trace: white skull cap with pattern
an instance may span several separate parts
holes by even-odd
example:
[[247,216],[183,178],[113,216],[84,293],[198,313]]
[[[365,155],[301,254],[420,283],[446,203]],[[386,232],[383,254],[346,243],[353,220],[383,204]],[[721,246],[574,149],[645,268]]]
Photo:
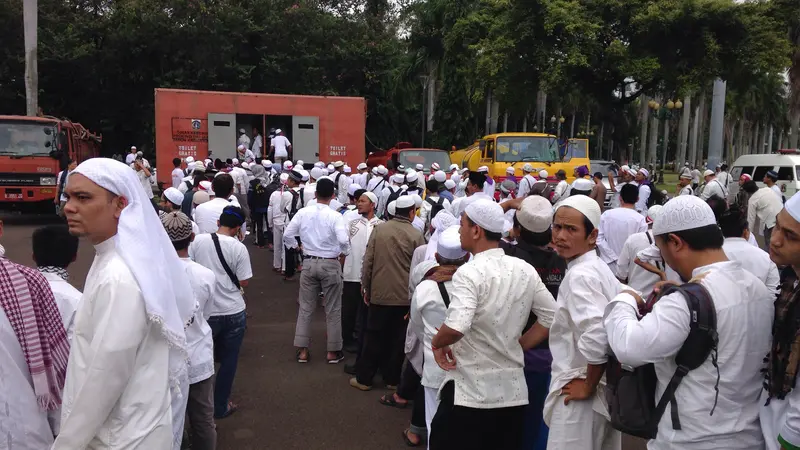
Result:
[[372,192],[367,191],[362,194],[362,198],[363,196],[367,196],[373,204],[377,204],[378,200],[376,195]]
[[451,172],[453,171],[457,171],[459,168],[458,164],[451,164],[449,168],[450,173]]
[[689,195],[682,196],[678,196],[668,201],[662,208],[654,222],[653,227],[653,235],[660,235],[699,228],[717,224],[712,208],[705,202],[697,197]]
[[484,229],[491,232],[502,233],[505,227],[505,219],[504,212],[501,206],[493,201],[482,199],[471,203],[466,207],[465,212],[472,222]]
[[648,223],[651,223],[655,221],[657,217],[661,214],[663,207],[662,205],[656,205],[658,204],[651,206],[647,211],[647,217]]
[[578,195],[574,196],[571,196],[561,202],[556,209],[556,213],[561,207],[570,207],[577,210],[583,214],[592,224],[594,228],[598,227],[600,222],[601,214],[600,208],[597,202],[593,199],[584,195]]
[[406,176],[406,180],[410,182],[414,182],[417,181],[418,177],[418,172],[414,170],[409,169],[407,172]]
[[463,258],[467,253],[461,246],[459,230],[459,225],[452,225],[443,231],[438,238],[437,249],[436,253],[443,258],[450,260],[455,260]]
[[547,231],[551,227],[553,218],[553,212],[552,205],[548,200],[541,196],[537,195],[526,196],[522,202],[515,216],[522,227],[529,231],[536,233],[542,233]]
[[434,180],[441,183],[446,182],[444,181],[448,178],[447,177],[446,173],[440,170],[435,172],[434,176]]
[[579,191],[591,191],[594,185],[594,182],[588,179],[583,178],[579,178],[574,181],[572,188]]
[[404,177],[402,174],[396,173],[391,178],[392,183],[401,184],[404,182]]
[[344,162],[340,160],[333,162],[333,167],[336,168],[342,167],[344,166]]
[[800,222],[800,195],[794,195],[788,199],[785,204],[785,209],[794,220]]
[[477,172],[481,172],[488,173],[489,170],[487,165],[486,167],[485,165],[483,166],[478,167]]
[[377,168],[377,170],[378,174],[383,175],[387,175],[388,173],[388,169],[383,165],[379,165]]
[[366,169],[368,168],[367,164],[363,162],[362,162],[357,165],[357,170],[361,170]]
[[343,169],[343,172],[346,173],[352,173],[352,170],[350,166],[345,165]]
[[189,156],[185,158],[185,162],[186,164],[190,164],[195,162],[195,159],[191,156]]
[[416,209],[417,208],[421,207],[423,202],[422,197],[415,193],[411,194],[410,195],[414,201],[414,205]]
[[293,163],[289,160],[283,162],[283,168],[284,170],[288,170],[292,169],[293,165]]
[[515,173],[515,168],[512,166],[508,166],[506,170],[506,173],[513,174]]
[[395,202],[396,208],[401,209],[410,208],[415,206],[415,201],[413,197],[409,195],[401,195]]
[[180,192],[181,191],[174,187],[169,187],[164,192],[164,196],[172,203],[176,205],[181,205],[183,200],[184,194]]

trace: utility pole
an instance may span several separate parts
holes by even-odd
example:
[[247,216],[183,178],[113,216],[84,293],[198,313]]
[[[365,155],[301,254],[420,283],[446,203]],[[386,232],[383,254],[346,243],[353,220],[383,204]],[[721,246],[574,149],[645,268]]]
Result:
[[[714,81],[712,99],[712,107],[709,137],[708,166],[713,169],[716,165],[721,163],[723,144],[723,132],[724,114],[726,91],[726,82],[719,78]],[[763,148],[763,143],[759,143]]]
[[38,22],[38,0],[23,0],[23,20],[24,36],[25,58],[25,69],[26,113],[29,117],[38,115],[38,78],[37,55],[37,44],[38,38],[37,34]]

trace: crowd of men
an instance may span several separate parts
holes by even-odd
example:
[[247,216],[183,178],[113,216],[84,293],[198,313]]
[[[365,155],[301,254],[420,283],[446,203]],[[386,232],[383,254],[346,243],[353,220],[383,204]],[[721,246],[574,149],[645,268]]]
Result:
[[[188,428],[193,450],[216,447],[215,422],[238,411],[230,398],[247,321],[245,293],[253,273],[248,246],[271,249],[273,269],[287,282],[298,280],[298,313],[293,344],[297,364],[313,362],[310,323],[317,304],[323,302],[326,326],[325,364],[339,364],[353,353],[353,363],[343,365],[351,387],[366,392],[381,384],[392,392],[379,398],[385,407],[411,408],[410,423],[401,436],[407,446],[434,449],[621,449],[621,433],[612,423],[609,399],[622,394],[606,374],[652,364],[657,393],[672,392],[650,449],[800,449],[800,403],[794,389],[800,357],[800,295],[795,268],[800,266],[800,195],[784,201],[770,185],[761,188],[743,175],[739,196],[729,202],[725,175],[710,173],[701,196],[683,194],[662,203],[646,169],[623,167],[609,178],[611,197],[608,209],[602,174],[576,167],[572,184],[561,170],[554,181],[528,164],[495,181],[484,166],[472,172],[457,166],[371,167],[361,162],[353,170],[343,162],[269,161],[240,143],[238,158],[225,161],[176,160],[172,186],[158,196],[143,186],[150,166],[135,155],[130,164],[97,157],[65,170],[58,197],[67,224],[38,229],[33,235],[35,270],[0,257],[0,350],[3,354],[1,403],[13,427],[3,427],[3,440],[18,449],[179,449]],[[693,371],[675,363],[698,322],[688,292],[671,286],[699,286],[714,310],[714,351]],[[77,253],[78,235],[89,239],[96,253],[82,294],[68,284],[68,268]],[[754,235],[761,234],[767,251],[760,249]]]

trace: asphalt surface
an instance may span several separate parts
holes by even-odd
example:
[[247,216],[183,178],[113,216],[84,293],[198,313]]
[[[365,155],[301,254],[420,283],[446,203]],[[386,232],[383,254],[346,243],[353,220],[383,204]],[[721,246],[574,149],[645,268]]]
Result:
[[[232,398],[241,407],[234,415],[218,422],[218,450],[292,449],[317,450],[398,450],[406,448],[400,433],[409,425],[410,409],[400,410],[380,405],[377,399],[389,391],[379,388],[380,380],[376,379],[376,390],[362,393],[348,385],[349,376],[343,372],[344,364],[326,365],[324,310],[320,306],[314,314],[310,363],[296,364],[292,344],[296,319],[298,282],[285,283],[271,270],[272,252],[249,246],[254,275],[248,288],[248,326],[241,352]],[[31,236],[36,227],[52,221],[46,217],[10,216],[4,215],[5,231],[0,242],[6,249],[7,257],[22,264],[33,265],[31,257]],[[94,255],[92,245],[82,239],[77,259],[70,269],[70,281],[81,290]],[[624,450],[644,450],[644,444],[628,438],[623,446]],[[348,363],[354,358],[348,355]]]

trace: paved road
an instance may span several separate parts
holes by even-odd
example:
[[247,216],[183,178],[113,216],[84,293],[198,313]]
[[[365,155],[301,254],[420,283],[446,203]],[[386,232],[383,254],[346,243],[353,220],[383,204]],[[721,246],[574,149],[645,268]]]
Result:
[[[248,329],[241,352],[239,367],[233,391],[233,400],[240,405],[240,411],[218,423],[219,450],[292,449],[317,450],[400,450],[405,448],[400,433],[408,424],[411,410],[399,410],[379,405],[378,399],[385,391],[379,388],[367,393],[350,388],[343,366],[325,364],[325,340],[324,311],[318,307],[314,318],[311,350],[312,358],[309,364],[302,365],[295,363],[292,345],[296,316],[297,283],[284,283],[271,270],[271,252],[250,247],[254,276],[248,289]],[[5,247],[7,256],[17,262],[31,265],[31,233],[42,220],[6,218],[5,234],[0,240]],[[78,289],[82,287],[94,254],[91,244],[82,239],[77,260],[70,269],[71,281]],[[624,450],[639,450],[645,448],[641,443],[630,441],[623,446]]]

